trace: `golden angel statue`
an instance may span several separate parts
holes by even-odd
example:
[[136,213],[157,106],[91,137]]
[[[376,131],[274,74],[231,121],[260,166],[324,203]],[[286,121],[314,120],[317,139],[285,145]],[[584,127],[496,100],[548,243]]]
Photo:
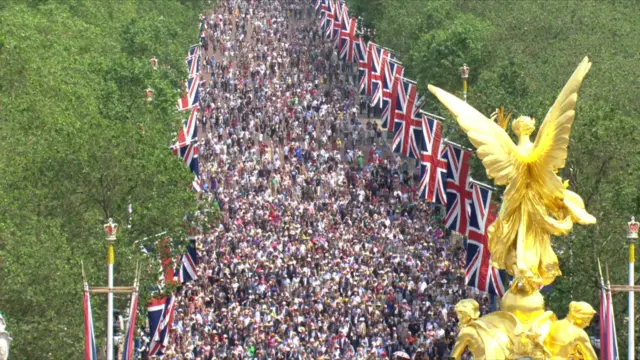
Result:
[[585,57],[568,81],[543,121],[534,142],[529,139],[535,128],[535,120],[524,115],[512,122],[512,129],[518,140],[516,145],[503,128],[457,97],[430,84],[429,89],[452,114],[477,150],[477,154],[486,169],[489,178],[493,178],[496,185],[507,185],[498,217],[489,230],[488,244],[494,266],[507,270],[512,276],[532,278],[538,283],[546,285],[552,283],[561,273],[556,255],[551,246],[550,235],[566,235],[571,231],[574,222],[582,224],[593,224],[597,220],[585,210],[584,204],[579,195],[566,189],[561,178],[556,175],[557,170],[565,166],[571,128],[574,121],[578,90],[592,63]]

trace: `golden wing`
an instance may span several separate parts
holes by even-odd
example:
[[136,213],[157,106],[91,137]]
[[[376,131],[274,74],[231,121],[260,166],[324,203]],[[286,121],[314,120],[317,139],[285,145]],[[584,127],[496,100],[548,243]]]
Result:
[[554,171],[564,167],[566,162],[569,139],[571,128],[575,118],[575,106],[577,99],[577,93],[581,85],[583,80],[592,65],[586,56],[574,72],[549,111],[540,127],[534,143],[534,148],[529,157],[528,162],[534,164],[540,170],[545,170],[550,169]]
[[498,185],[504,185],[510,182],[516,172],[515,169],[517,149],[509,136],[500,126],[460,99],[453,95],[437,87],[429,85],[428,88],[452,114],[462,129],[467,135],[471,142],[477,149],[477,154],[482,161],[489,177],[495,179],[494,182]]

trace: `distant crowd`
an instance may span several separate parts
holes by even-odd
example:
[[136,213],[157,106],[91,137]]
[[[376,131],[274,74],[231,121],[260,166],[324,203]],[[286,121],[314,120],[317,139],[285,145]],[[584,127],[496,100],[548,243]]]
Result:
[[457,320],[453,307],[461,298],[476,298],[487,313],[489,302],[464,285],[464,248],[450,240],[440,224],[440,209],[414,197],[419,176],[400,157],[387,153],[382,132],[372,121],[358,119],[362,110],[351,66],[340,63],[331,43],[322,38],[310,0],[228,0],[214,13],[206,17],[207,30],[202,39],[203,49],[207,50],[201,71],[205,80],[200,84],[199,155],[202,188],[198,200],[220,208],[223,220],[211,233],[198,233],[199,278],[182,286],[168,349],[163,358],[172,360],[195,359],[392,359],[404,352],[413,359],[447,359],[457,333]]

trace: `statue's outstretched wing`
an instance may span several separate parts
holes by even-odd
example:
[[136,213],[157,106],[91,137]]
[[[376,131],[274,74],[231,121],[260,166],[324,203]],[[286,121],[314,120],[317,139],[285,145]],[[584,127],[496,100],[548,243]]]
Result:
[[488,177],[493,178],[497,185],[505,185],[512,179],[516,172],[515,168],[517,151],[516,147],[507,133],[497,124],[485,116],[462,100],[451,94],[437,87],[429,85],[428,89],[432,93],[440,100],[456,119],[459,125],[469,138],[471,142],[477,149],[477,154],[482,161],[487,173]]
[[581,85],[583,80],[592,65],[586,56],[574,72],[560,93],[557,99],[549,111],[540,127],[534,143],[534,148],[528,159],[530,163],[534,163],[537,168],[541,170],[551,169],[555,171],[565,166],[571,129],[575,116],[575,106],[577,99],[577,93]]

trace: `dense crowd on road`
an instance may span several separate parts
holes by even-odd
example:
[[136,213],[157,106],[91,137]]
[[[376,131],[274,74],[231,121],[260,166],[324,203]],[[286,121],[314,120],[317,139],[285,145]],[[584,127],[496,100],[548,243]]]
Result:
[[208,30],[202,40],[206,51],[200,95],[199,134],[201,183],[204,189],[198,200],[221,209],[221,224],[210,233],[198,235],[199,278],[181,287],[171,337],[163,359],[391,359],[396,352],[405,352],[415,359],[446,359],[455,338],[457,322],[453,307],[462,298],[475,297],[485,313],[489,302],[464,285],[464,251],[459,243],[452,242],[440,225],[440,209],[414,197],[418,177],[400,157],[390,155],[384,146],[384,136],[374,123],[359,119],[360,107],[351,66],[340,63],[331,43],[322,38],[309,0],[228,1],[206,18]]

